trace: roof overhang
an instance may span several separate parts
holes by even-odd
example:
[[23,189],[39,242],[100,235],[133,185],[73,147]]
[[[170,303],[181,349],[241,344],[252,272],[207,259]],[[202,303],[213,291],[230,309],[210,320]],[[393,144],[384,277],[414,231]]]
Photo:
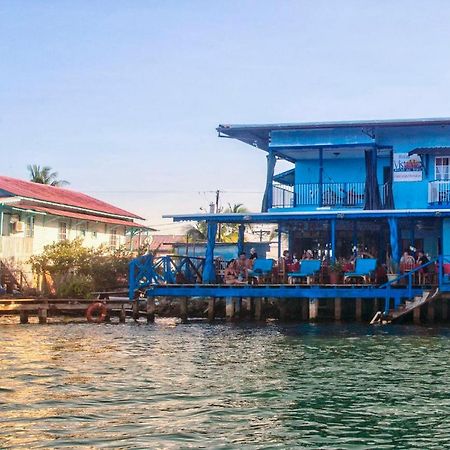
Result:
[[411,210],[354,210],[330,211],[326,210],[316,211],[301,211],[257,213],[229,214],[198,214],[176,215],[167,215],[162,217],[167,218],[172,218],[174,222],[193,221],[204,221],[220,223],[275,223],[308,220],[316,220],[339,219],[347,220],[364,219],[386,219],[391,217],[404,218],[417,218],[450,217],[450,209],[445,210],[441,209],[416,209]]
[[273,177],[273,181],[274,181],[281,184],[289,186],[293,186],[295,183],[295,169],[291,169],[284,172],[278,174]]
[[72,219],[76,219],[82,221],[95,222],[116,225],[121,225],[129,228],[144,229],[151,231],[157,231],[144,225],[139,224],[131,220],[125,220],[116,218],[97,216],[98,215],[87,214],[71,211],[60,210],[43,206],[36,206],[32,204],[14,204],[10,205],[5,205],[8,209],[26,212],[31,214],[50,215],[63,218]]
[[425,155],[438,156],[449,156],[450,158],[450,147],[421,147],[413,150],[408,153],[409,156],[416,154],[421,156]]
[[[282,145],[277,145],[272,142],[272,135],[282,132],[298,131],[300,134],[304,133],[314,135],[318,134],[322,136],[321,131],[328,136],[340,135],[347,129],[349,133],[361,136],[372,137],[372,143],[369,138],[361,142],[361,139],[351,142],[341,141],[341,147],[364,146],[376,145],[375,137],[377,129],[403,127],[450,126],[450,118],[415,119],[377,120],[322,122],[296,123],[266,124],[257,125],[255,124],[246,125],[242,124],[221,124],[217,128],[220,137],[234,138],[251,145],[266,151],[272,150],[280,157],[292,161],[292,155],[286,155]],[[336,147],[337,143],[325,141],[323,142],[318,142],[316,146],[325,147]],[[312,147],[307,143],[306,147]],[[304,145],[299,145],[299,149]]]

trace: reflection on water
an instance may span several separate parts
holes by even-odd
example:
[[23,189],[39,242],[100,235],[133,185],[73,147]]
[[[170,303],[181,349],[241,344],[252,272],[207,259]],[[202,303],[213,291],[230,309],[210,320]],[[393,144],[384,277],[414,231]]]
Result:
[[64,324],[47,326],[6,324],[0,325],[0,419],[0,448],[194,448],[253,448],[398,449],[403,448],[440,449],[450,447],[450,373],[447,361],[450,349],[450,330],[407,327],[370,328],[362,326],[320,325],[264,326],[191,324],[176,326],[168,319],[151,326],[130,324],[115,325]]

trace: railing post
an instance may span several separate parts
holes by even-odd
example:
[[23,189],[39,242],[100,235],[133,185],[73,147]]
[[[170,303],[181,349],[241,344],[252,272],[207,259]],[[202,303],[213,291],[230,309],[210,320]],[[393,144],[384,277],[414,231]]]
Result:
[[409,272],[408,275],[408,296],[410,300],[412,297],[412,272]]
[[321,147],[319,150],[319,206],[322,207],[323,205],[323,150]]

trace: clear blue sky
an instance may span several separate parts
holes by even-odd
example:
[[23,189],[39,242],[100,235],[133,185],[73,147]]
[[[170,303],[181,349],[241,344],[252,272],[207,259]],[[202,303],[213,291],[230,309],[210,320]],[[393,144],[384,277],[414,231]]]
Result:
[[[72,187],[146,216],[151,224],[162,224],[161,214],[194,212],[211,202],[215,188],[224,189],[223,202],[244,202],[251,210],[259,210],[266,162],[262,152],[236,141],[217,138],[215,127],[220,123],[254,123],[383,118],[450,116],[450,2],[445,0],[409,1],[364,0],[292,1],[189,1],[1,0],[0,5],[0,143],[3,175],[25,178],[27,163],[47,164],[58,170],[61,177],[70,181]],[[174,226],[161,226],[161,230],[170,231]]]

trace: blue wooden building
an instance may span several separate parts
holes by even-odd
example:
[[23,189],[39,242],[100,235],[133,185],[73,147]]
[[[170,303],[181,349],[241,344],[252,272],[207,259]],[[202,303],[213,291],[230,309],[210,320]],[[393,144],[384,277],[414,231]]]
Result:
[[[184,214],[171,216],[174,221],[206,221],[208,225],[208,244],[203,275],[203,283],[215,283],[214,250],[218,222],[241,224],[239,248],[243,248],[244,225],[255,223],[275,224],[280,237],[287,234],[290,251],[299,255],[306,249],[320,250],[322,258],[328,258],[331,262],[340,257],[347,257],[358,247],[374,255],[381,262],[389,261],[398,266],[403,250],[412,247],[425,252],[438,265],[440,293],[446,291],[445,278],[446,255],[450,255],[450,119],[413,119],[409,120],[358,121],[260,125],[219,125],[217,129],[219,137],[236,139],[250,146],[249,151],[260,151],[267,160],[267,173],[261,212],[238,214]],[[396,309],[406,299],[424,295],[424,287],[415,286],[411,276],[405,275],[406,282],[403,288],[397,280],[382,286],[368,286],[353,293],[350,286],[337,293],[336,286],[298,287],[296,294],[287,286],[283,292],[272,290],[267,295],[316,298],[349,297],[367,298],[384,297],[386,311],[390,310],[392,298]],[[282,160],[291,164],[291,169],[280,173],[277,169],[277,162]]]

